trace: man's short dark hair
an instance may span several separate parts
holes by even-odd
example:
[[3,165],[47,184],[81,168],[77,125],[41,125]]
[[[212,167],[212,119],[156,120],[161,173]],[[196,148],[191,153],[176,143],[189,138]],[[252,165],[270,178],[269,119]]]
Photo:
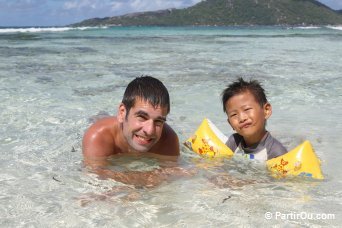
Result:
[[153,77],[149,76],[144,76],[144,75],[136,78],[129,83],[124,93],[122,101],[127,111],[126,116],[127,117],[130,110],[134,105],[137,98],[150,103],[154,108],[159,106],[163,107],[167,107],[167,112],[170,113],[170,103],[169,94],[167,89],[161,81]]
[[226,89],[224,89],[222,93],[222,97],[223,111],[226,112],[225,103],[232,97],[243,92],[249,92],[253,95],[255,99],[260,105],[262,107],[268,102],[266,96],[265,92],[260,83],[256,80],[250,80],[249,82],[245,81],[243,78],[239,78],[234,82],[228,85]]

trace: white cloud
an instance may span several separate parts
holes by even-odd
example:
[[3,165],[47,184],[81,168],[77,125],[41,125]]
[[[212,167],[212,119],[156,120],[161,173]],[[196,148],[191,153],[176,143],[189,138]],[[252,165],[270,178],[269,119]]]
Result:
[[172,8],[181,8],[190,6],[195,4],[201,1],[202,0],[193,0],[189,1],[181,0],[148,0],[150,1],[144,0],[134,0],[130,1],[127,1],[127,6],[134,11],[147,11],[163,9]]
[[78,8],[78,6],[77,2],[73,1],[74,2],[65,2],[64,5],[64,9],[68,10]]
[[63,4],[63,8],[66,10],[74,10],[72,9],[81,10],[86,10],[107,9],[114,3],[117,3],[114,1],[109,1],[103,0],[105,1],[97,0],[75,0],[73,1],[67,1]]
[[78,10],[84,8],[92,8],[96,7],[98,1],[81,0],[77,0],[79,1],[66,1],[64,4],[64,9],[69,10],[76,9]]
[[81,13],[90,17],[100,17],[120,15],[128,13],[136,12],[151,11],[170,8],[183,8],[192,5],[202,0],[68,0],[63,3],[63,9],[71,13],[73,12],[77,12]]
[[342,9],[342,1],[340,0],[320,0],[320,2],[334,9]]
[[112,12],[113,10],[114,12],[119,10],[123,8],[122,7],[125,5],[121,2],[113,2],[110,4],[111,6],[110,8]]
[[45,3],[46,5],[46,0],[11,0],[13,1],[0,0],[0,5],[1,11],[6,10],[16,11],[27,10],[32,10],[39,7],[44,6]]

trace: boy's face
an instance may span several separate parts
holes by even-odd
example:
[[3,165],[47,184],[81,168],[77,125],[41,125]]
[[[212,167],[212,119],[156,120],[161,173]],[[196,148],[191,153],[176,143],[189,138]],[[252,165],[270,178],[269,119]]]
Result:
[[261,107],[259,103],[256,100],[253,94],[248,91],[246,91],[236,95],[232,97],[226,102],[225,107],[228,118],[228,122],[235,131],[243,137],[248,147],[249,146],[260,141],[266,132],[265,128],[266,120],[271,116],[272,112],[272,106],[268,103]]

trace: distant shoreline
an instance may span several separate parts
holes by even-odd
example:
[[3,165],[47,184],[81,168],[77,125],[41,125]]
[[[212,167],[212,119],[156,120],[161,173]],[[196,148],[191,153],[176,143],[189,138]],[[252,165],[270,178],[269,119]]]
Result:
[[315,24],[305,25],[301,24],[295,25],[286,24],[266,25],[250,24],[252,25],[113,25],[108,24],[108,25],[85,26],[74,26],[70,25],[60,26],[0,26],[0,29],[33,29],[31,28],[38,29],[47,29],[54,28],[59,29],[66,28],[70,29],[85,28],[99,28],[120,27],[152,27],[169,28],[173,27],[177,28],[186,27],[200,28],[204,27],[213,28],[241,28],[262,27],[268,27],[272,28],[273,27],[294,28],[300,28],[298,27],[306,28],[315,27],[319,28],[326,27],[341,27],[342,25],[342,24],[338,25],[332,24]]

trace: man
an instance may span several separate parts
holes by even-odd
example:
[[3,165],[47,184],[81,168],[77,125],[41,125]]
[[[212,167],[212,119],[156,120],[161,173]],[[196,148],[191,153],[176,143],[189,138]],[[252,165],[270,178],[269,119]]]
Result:
[[176,161],[179,156],[179,141],[177,135],[166,122],[166,117],[170,110],[170,103],[168,91],[161,81],[155,78],[148,76],[143,76],[135,79],[128,84],[123,97],[122,102],[119,106],[117,116],[104,118],[94,123],[86,132],[83,139],[83,144],[82,148],[84,157],[85,164],[98,174],[102,176],[112,178],[123,183],[149,187],[154,186],[167,179],[168,176],[179,173],[181,169],[176,167],[170,168],[159,169],[147,172],[133,172],[119,173],[105,168],[108,164],[108,157],[119,154],[152,156],[158,158]]

